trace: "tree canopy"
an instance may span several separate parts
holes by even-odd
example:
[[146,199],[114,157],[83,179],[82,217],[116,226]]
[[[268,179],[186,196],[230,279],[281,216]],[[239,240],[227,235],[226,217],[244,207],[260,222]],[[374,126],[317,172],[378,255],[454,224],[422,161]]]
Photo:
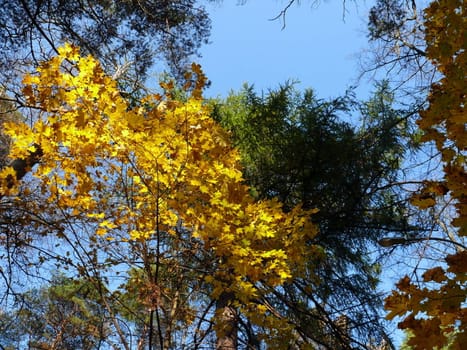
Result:
[[67,41],[80,46],[84,53],[91,54],[100,61],[107,73],[120,78],[123,85],[129,92],[142,88],[149,68],[158,60],[164,60],[173,74],[181,77],[191,63],[191,57],[198,54],[201,45],[206,43],[210,32],[210,20],[204,7],[193,0],[161,1],[33,1],[29,0],[11,1],[0,1],[0,17],[2,24],[0,31],[0,41],[2,45],[0,56],[0,71],[2,78],[2,85],[16,91],[11,84],[32,65],[37,65],[40,60],[47,59],[56,54],[58,47]]
[[421,111],[418,124],[424,132],[423,141],[434,142],[440,154],[443,167],[443,178],[439,181],[427,180],[424,187],[413,199],[413,203],[423,209],[433,207],[439,199],[447,196],[455,209],[451,223],[456,230],[449,237],[455,245],[455,253],[445,255],[444,260],[445,265],[432,267],[423,273],[421,283],[406,276],[396,285],[397,289],[386,299],[386,307],[390,312],[387,317],[403,316],[404,320],[398,324],[400,328],[410,330],[413,335],[407,343],[415,349],[448,346],[452,349],[460,349],[467,343],[466,312],[465,303],[467,296],[465,285],[467,271],[466,267],[467,251],[461,240],[467,235],[467,177],[466,168],[467,132],[466,128],[467,114],[465,110],[466,94],[465,70],[466,66],[466,5],[461,1],[434,1],[426,9],[425,34],[428,56],[442,76],[440,80],[432,84],[427,109]]
[[[40,161],[32,173],[33,178],[24,184],[10,185],[11,179],[17,178],[13,167],[6,167],[1,172],[3,195],[15,199],[17,208],[27,215],[35,230],[66,236],[68,231],[87,230],[112,241],[114,232],[122,232],[124,239],[137,241],[156,240],[154,282],[158,285],[158,263],[164,254],[163,243],[165,236],[182,239],[181,232],[199,242],[199,252],[192,253],[211,260],[208,272],[198,276],[211,286],[211,298],[223,300],[228,294],[227,307],[233,303],[254,322],[268,329],[282,329],[282,342],[288,325],[268,312],[268,308],[261,303],[261,292],[282,284],[304,271],[304,256],[312,255],[317,258],[322,254],[318,246],[306,246],[305,242],[316,235],[316,229],[309,219],[312,210],[304,211],[298,206],[284,214],[277,199],[254,202],[243,182],[238,153],[230,146],[225,133],[209,116],[200,98],[200,91],[206,79],[197,65],[193,66],[192,84],[185,87],[191,91],[186,103],[170,99],[170,95],[152,95],[142,100],[140,106],[133,108],[121,97],[115,81],[105,75],[97,62],[91,56],[80,57],[79,49],[69,44],[58,49],[59,55],[43,63],[37,73],[24,77],[24,93],[28,104],[40,111],[35,124],[5,123],[5,132],[13,141],[9,156],[14,159],[27,159],[31,153],[41,149]],[[222,318],[217,318],[218,333],[222,334]]]
[[[215,104],[214,116],[227,130],[231,131],[234,144],[239,147],[245,169],[245,176],[255,196],[260,199],[278,197],[288,209],[300,203],[306,208],[319,208],[313,219],[319,225],[319,234],[312,240],[326,250],[326,257],[317,270],[320,278],[317,286],[307,290],[311,282],[305,278],[285,288],[283,293],[278,293],[276,303],[284,303],[284,308],[300,326],[305,336],[334,348],[350,343],[347,335],[342,335],[336,326],[332,342],[326,332],[320,335],[316,324],[317,320],[325,320],[332,325],[341,315],[347,317],[352,340],[361,346],[372,339],[385,338],[376,310],[382,305],[376,289],[379,275],[379,265],[371,252],[379,239],[390,233],[401,235],[417,235],[422,228],[409,223],[410,209],[400,188],[399,167],[408,150],[402,146],[408,139],[410,111],[398,110],[392,106],[393,98],[387,84],[383,82],[369,101],[360,103],[351,95],[329,101],[319,100],[311,89],[301,93],[295,90],[292,84],[287,84],[260,96],[250,87]],[[362,126],[358,128],[342,120],[355,112],[360,114]]]
[[[199,65],[188,63],[208,37],[211,23],[202,3],[194,0],[164,1],[36,1],[0,1],[2,51],[0,55],[0,236],[0,349],[207,349],[361,349],[370,350],[395,348],[386,320],[399,320],[398,327],[406,332],[405,349],[462,349],[467,340],[465,309],[467,206],[465,82],[466,6],[462,0],[431,0],[423,10],[420,2],[376,0],[369,11],[367,31],[372,54],[363,71],[383,72],[386,79],[376,83],[372,95],[362,102],[352,91],[333,99],[320,99],[314,89],[298,90],[293,82],[259,94],[250,86],[225,98],[206,100],[201,92],[210,83]],[[414,261],[396,272],[399,281],[387,296],[378,287],[389,262],[397,260],[395,245],[404,245],[403,262]],[[161,58],[170,71],[150,93],[144,81]],[[284,19],[291,5],[300,1],[287,1],[278,17]]]

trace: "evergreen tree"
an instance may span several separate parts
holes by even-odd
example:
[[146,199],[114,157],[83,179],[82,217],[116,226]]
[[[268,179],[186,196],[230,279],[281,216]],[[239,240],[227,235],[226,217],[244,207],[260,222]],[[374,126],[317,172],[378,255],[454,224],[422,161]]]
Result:
[[[324,248],[326,259],[322,261],[318,270],[310,268],[308,276],[275,291],[269,302],[282,314],[295,324],[297,332],[304,342],[312,342],[334,348],[366,347],[371,338],[385,338],[383,323],[379,318],[381,299],[376,289],[378,281],[379,266],[373,253],[377,240],[391,232],[406,235],[416,233],[408,222],[409,209],[397,184],[400,167],[406,152],[403,145],[408,138],[409,112],[395,109],[393,97],[387,84],[382,82],[369,102],[357,103],[351,94],[329,101],[319,100],[311,89],[298,93],[290,83],[260,96],[249,86],[237,94],[231,94],[226,100],[215,102],[213,116],[231,133],[234,144],[241,150],[246,179],[258,199],[277,197],[289,208],[300,203],[306,208],[316,207],[320,210],[312,217],[321,230],[312,243],[317,243]],[[356,126],[344,121],[353,114],[361,116],[361,124]],[[345,330],[340,325],[343,316],[347,318]]]

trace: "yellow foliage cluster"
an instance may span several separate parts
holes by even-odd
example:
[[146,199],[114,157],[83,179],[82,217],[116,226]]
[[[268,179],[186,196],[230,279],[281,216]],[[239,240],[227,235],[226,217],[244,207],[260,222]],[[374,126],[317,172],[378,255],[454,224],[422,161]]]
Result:
[[[310,221],[311,211],[305,211],[298,207],[286,214],[276,200],[254,202],[247,187],[243,182],[238,152],[229,144],[228,136],[209,116],[209,111],[202,101],[200,91],[206,79],[197,64],[192,66],[192,84],[185,87],[191,92],[186,101],[172,100],[170,94],[146,96],[136,107],[131,107],[119,93],[116,82],[104,74],[97,61],[91,57],[81,57],[77,47],[66,45],[59,49],[59,55],[42,64],[36,73],[24,77],[24,94],[30,106],[41,111],[41,115],[32,125],[11,123],[6,126],[6,131],[13,141],[10,157],[23,158],[36,147],[40,147],[43,155],[33,174],[36,183],[47,203],[75,220],[83,220],[94,225],[96,234],[111,237],[113,232],[126,232],[130,240],[144,240],[161,235],[176,235],[181,227],[203,243],[205,250],[214,256],[218,264],[215,274],[206,279],[213,287],[213,298],[224,292],[234,293],[239,305],[246,305],[257,298],[257,282],[272,287],[282,284],[298,273],[306,256],[316,252],[305,243],[316,234],[316,228]],[[11,168],[6,168],[0,173],[0,178],[11,177]],[[250,306],[243,310],[268,311]],[[3,191],[8,191],[4,180]]]
[[456,201],[457,216],[452,222],[454,226],[459,228],[459,235],[467,236],[467,131],[466,127],[467,121],[466,103],[467,89],[467,55],[465,51],[467,44],[466,30],[467,26],[467,6],[463,0],[440,0],[432,2],[425,12],[426,17],[425,28],[428,55],[442,75],[440,81],[432,85],[431,91],[428,101],[430,107],[420,113],[419,126],[424,132],[423,140],[428,141],[434,141],[441,154],[444,165],[445,180],[443,184],[447,189],[449,195]]
[[[412,203],[423,209],[434,206],[436,202],[436,197],[447,195],[453,200],[457,214],[451,224],[458,229],[459,236],[467,236],[467,114],[465,109],[467,92],[467,55],[465,51],[467,46],[467,6],[463,0],[438,0],[432,2],[425,12],[425,35],[427,46],[427,54],[442,76],[439,82],[432,85],[428,101],[430,106],[420,113],[419,127],[424,131],[424,141],[434,141],[441,155],[444,166],[444,180],[439,182],[427,181],[422,192],[412,198]],[[450,349],[464,349],[467,342],[467,311],[466,306],[467,292],[466,288],[467,276],[467,252],[459,248],[458,253],[445,257],[447,268],[436,267],[424,272],[422,286],[412,283],[407,276],[398,283],[397,288],[386,300],[385,307],[389,311],[388,318],[407,315],[399,325],[400,328],[409,330],[413,334],[408,343],[415,349],[426,349],[441,348],[448,345]]]
[[467,335],[465,328],[467,313],[465,306],[467,275],[467,250],[446,257],[447,269],[437,267],[427,270],[422,276],[424,284],[429,284],[440,287],[427,288],[411,282],[409,277],[405,276],[396,286],[398,290],[393,292],[385,301],[385,308],[391,312],[386,316],[390,319],[408,314],[398,326],[402,329],[410,329],[412,335],[407,342],[414,349],[428,349],[441,348],[449,343],[451,349],[462,350],[467,341]]

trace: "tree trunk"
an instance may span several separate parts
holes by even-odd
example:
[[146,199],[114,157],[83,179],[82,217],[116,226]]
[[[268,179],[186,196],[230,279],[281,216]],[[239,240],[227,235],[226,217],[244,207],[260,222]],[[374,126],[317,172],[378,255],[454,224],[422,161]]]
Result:
[[238,345],[237,333],[238,331],[237,316],[237,310],[231,305],[234,298],[233,293],[224,292],[220,296],[216,304],[216,312],[217,316],[216,321],[217,325],[216,336],[217,334],[216,350],[236,350]]

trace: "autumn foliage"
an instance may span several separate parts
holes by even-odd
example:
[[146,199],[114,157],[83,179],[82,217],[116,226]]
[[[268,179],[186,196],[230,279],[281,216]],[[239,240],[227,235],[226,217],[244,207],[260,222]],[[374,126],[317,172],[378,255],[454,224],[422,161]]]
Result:
[[463,236],[467,235],[467,175],[465,166],[466,162],[467,134],[465,127],[467,120],[467,115],[465,110],[466,90],[467,59],[465,49],[467,43],[465,29],[467,24],[466,15],[466,6],[463,1],[435,1],[426,10],[426,19],[425,28],[428,55],[442,76],[438,82],[432,85],[431,91],[428,101],[430,106],[420,114],[421,118],[418,122],[420,129],[424,131],[423,141],[433,141],[441,155],[444,166],[444,181],[437,186],[427,186],[426,192],[435,195],[443,195],[448,194],[454,201],[457,214],[452,224],[459,229],[459,234]]
[[34,123],[7,123],[5,132],[13,139],[10,159],[24,159],[39,149],[42,155],[39,163],[32,170],[30,179],[10,187],[6,181],[16,175],[11,167],[4,168],[0,174],[3,181],[2,192],[13,197],[36,190],[43,200],[28,204],[31,211],[48,212],[51,217],[61,215],[55,227],[60,232],[60,225],[86,223],[96,234],[112,240],[115,232],[126,233],[127,240],[143,241],[150,238],[179,237],[182,230],[199,242],[204,254],[212,254],[216,273],[206,276],[200,275],[211,287],[211,297],[215,299],[226,293],[234,296],[229,302],[261,326],[285,330],[288,324],[275,318],[261,302],[258,286],[277,287],[302,272],[305,256],[321,254],[319,248],[305,244],[316,235],[316,228],[309,220],[311,212],[297,207],[285,214],[277,200],[255,202],[249,194],[249,189],[243,182],[238,152],[229,144],[228,135],[211,119],[200,93],[206,79],[198,66],[194,64],[185,87],[188,97],[184,102],[173,98],[170,86],[163,86],[165,93],[147,96],[132,107],[119,93],[116,82],[104,74],[98,62],[90,56],[82,58],[77,47],[66,45],[59,49],[59,55],[41,65],[36,73],[24,77],[24,93],[28,106],[39,111]]
[[[452,220],[452,226],[457,228],[457,234],[461,237],[467,236],[467,174],[466,169],[467,133],[466,92],[467,56],[465,50],[466,46],[467,10],[465,2],[461,0],[434,0],[425,11],[425,35],[428,55],[442,77],[432,85],[428,108],[420,113],[419,126],[424,133],[423,140],[435,143],[443,164],[444,176],[441,181],[427,181],[424,190],[413,198],[413,203],[422,209],[433,207],[437,202],[437,198],[445,196],[453,203],[456,212]],[[457,253],[445,256],[445,267],[431,268],[423,274],[421,283],[412,282],[407,275],[397,285],[398,290],[386,299],[386,308],[389,312],[388,317],[405,316],[404,320],[398,324],[400,328],[410,330],[413,335],[407,343],[415,349],[425,349],[440,348],[449,344],[450,349],[464,349],[467,342],[467,311],[466,307],[467,251],[458,246]]]

